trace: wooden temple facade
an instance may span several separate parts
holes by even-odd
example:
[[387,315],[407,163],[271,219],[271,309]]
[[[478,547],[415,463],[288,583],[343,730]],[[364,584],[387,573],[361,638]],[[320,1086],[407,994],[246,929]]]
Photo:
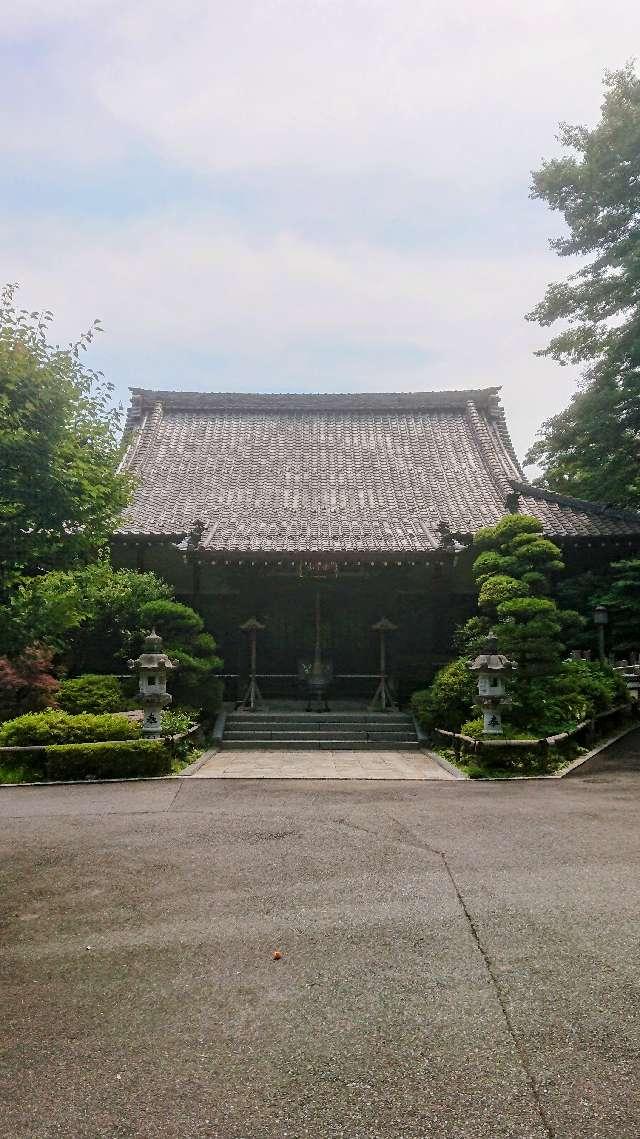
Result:
[[511,512],[535,515],[574,567],[613,560],[640,548],[640,516],[553,494],[527,484],[511,444],[497,388],[468,391],[307,395],[165,392],[133,388],[123,466],[136,482],[132,505],[113,543],[114,564],[155,570],[174,585],[177,597],[200,611],[219,642],[233,697],[248,669],[247,618],[256,617],[265,628],[257,633],[258,670],[265,695],[290,695],[297,692],[299,663],[312,657],[318,616],[323,654],[333,665],[334,689],[346,698],[370,695],[378,669],[379,633],[373,628],[383,615],[398,628],[387,637],[391,671],[401,700],[450,657],[453,630],[475,609],[469,544],[475,531]]

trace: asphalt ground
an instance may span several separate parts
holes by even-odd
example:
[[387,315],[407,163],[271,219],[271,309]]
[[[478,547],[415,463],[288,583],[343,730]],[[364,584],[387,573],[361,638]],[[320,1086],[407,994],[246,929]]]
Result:
[[3,934],[0,1024],[0,1135],[10,1137],[96,1137],[432,1139],[634,1139],[640,1135],[640,732],[617,743],[605,766],[569,780],[513,783],[188,780],[1,790],[0,809]]

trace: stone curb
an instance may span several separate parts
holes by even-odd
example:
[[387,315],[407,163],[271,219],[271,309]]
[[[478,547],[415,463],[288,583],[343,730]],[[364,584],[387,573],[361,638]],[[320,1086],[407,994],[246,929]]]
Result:
[[92,786],[119,783],[126,784],[137,782],[175,782],[183,777],[183,773],[173,775],[146,777],[138,777],[102,779],[64,780],[32,782],[8,783],[0,783],[0,789],[29,787],[34,788],[68,786],[72,785],[79,786]]
[[214,746],[206,749],[200,757],[187,767],[185,768],[174,777],[190,777],[197,773],[201,766],[220,750],[219,746],[217,747]]
[[558,773],[555,777],[559,778],[563,778],[570,774],[591,759],[633,731],[638,729],[638,723],[636,722],[629,725],[621,732],[599,744],[585,755],[577,758],[568,765],[563,771]]
[[445,757],[427,748],[424,747],[420,750],[443,769],[453,776],[457,780],[469,780],[469,776],[462,771],[454,764]]

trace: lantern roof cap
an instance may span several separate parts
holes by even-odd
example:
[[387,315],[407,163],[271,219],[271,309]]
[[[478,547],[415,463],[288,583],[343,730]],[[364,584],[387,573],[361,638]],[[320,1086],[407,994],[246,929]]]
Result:
[[164,652],[162,639],[153,628],[145,638],[141,655],[136,659],[128,662],[130,668],[148,669],[161,669],[170,670],[177,667]]
[[492,631],[485,640],[484,649],[469,665],[470,670],[480,672],[508,672],[517,668],[517,663],[498,651],[497,635]]

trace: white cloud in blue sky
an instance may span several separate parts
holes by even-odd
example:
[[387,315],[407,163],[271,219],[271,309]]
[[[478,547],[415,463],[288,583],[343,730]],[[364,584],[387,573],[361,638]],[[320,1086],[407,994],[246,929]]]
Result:
[[563,406],[574,386],[570,371],[532,356],[545,334],[522,319],[550,281],[568,270],[546,247],[560,220],[527,198],[531,169],[555,151],[557,120],[593,122],[598,114],[603,69],[621,67],[639,42],[640,16],[634,0],[558,0],[432,3],[428,0],[183,0],[179,5],[149,0],[24,0],[0,11],[0,122],[4,157],[0,193],[0,278],[20,281],[24,306],[53,308],[62,340],[101,317],[107,332],[92,350],[91,363],[105,371],[124,402],[127,385],[238,390],[403,390],[500,384],[519,453],[523,454],[541,420]]

